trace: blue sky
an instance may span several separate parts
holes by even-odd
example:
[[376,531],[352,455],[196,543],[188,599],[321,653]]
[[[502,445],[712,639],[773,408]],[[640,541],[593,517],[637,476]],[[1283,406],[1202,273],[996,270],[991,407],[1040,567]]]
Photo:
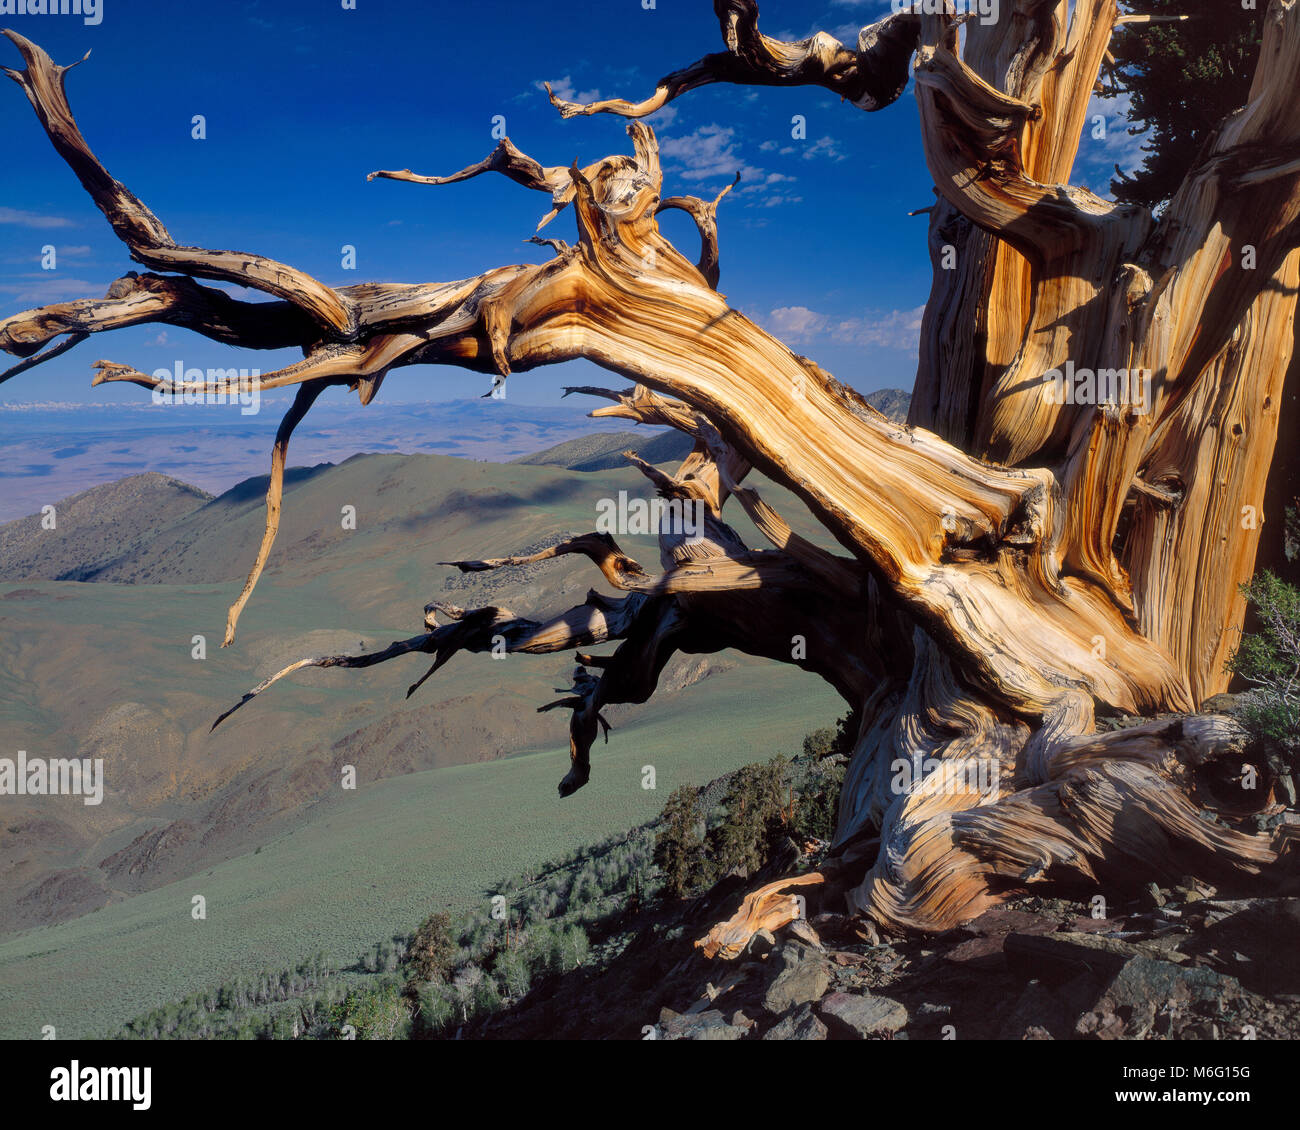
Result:
[[[150,205],[180,243],[254,251],[287,262],[331,283],[456,280],[505,263],[540,261],[549,252],[524,243],[547,208],[546,199],[495,176],[439,189],[364,178],[380,167],[446,174],[480,159],[493,148],[492,117],[503,114],[511,140],[547,165],[628,150],[623,121],[607,115],[561,121],[539,87],[545,79],[569,97],[647,96],[659,76],[722,46],[708,0],[628,0],[464,3],[358,0],[354,11],[335,0],[295,0],[186,4],[153,0],[103,0],[102,23],[89,27],[77,16],[17,15],[0,18],[66,63],[94,51],[68,78],[70,101],[85,135],[109,171]],[[934,199],[921,152],[913,94],[880,113],[866,115],[817,88],[753,89],[719,85],[692,92],[652,119],[662,142],[666,194],[714,195],[739,169],[743,181],[721,207],[722,291],[739,308],[840,378],[864,390],[913,384],[920,310],[930,288],[925,219],[906,215]],[[0,85],[0,148],[9,155],[0,205],[0,313],[97,294],[134,264],[48,142],[17,86]],[[139,401],[149,394],[127,385],[89,389],[92,362],[103,357],[147,371],[172,365],[275,368],[296,355],[230,350],[182,330],[154,326],[103,334],[3,386],[0,401]],[[845,40],[890,9],[886,0],[770,0],[762,6],[762,30],[789,39],[825,29]],[[446,368],[415,367],[390,373],[381,397],[390,401],[458,398],[487,391],[488,377]],[[560,385],[601,375],[576,364],[519,375],[507,385],[512,401],[554,403]],[[1111,120],[1107,143],[1084,141],[1095,190],[1131,146],[1113,101],[1100,108]],[[698,241],[688,219],[670,213],[663,229],[692,258]],[[546,234],[570,237],[573,220],[565,212]],[[43,246],[57,248],[57,269],[41,270]],[[357,270],[340,266],[345,243],[356,247]],[[17,50],[0,41],[0,62],[18,66]],[[206,116],[206,140],[190,137],[196,114]],[[806,139],[791,138],[793,116],[806,118]]]

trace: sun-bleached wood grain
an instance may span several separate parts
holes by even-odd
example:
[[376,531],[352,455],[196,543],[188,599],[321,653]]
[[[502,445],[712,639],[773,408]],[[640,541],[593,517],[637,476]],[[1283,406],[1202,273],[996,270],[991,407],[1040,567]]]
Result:
[[[343,384],[369,404],[392,367],[448,363],[501,380],[539,366],[582,357],[632,381],[628,390],[574,389],[609,401],[594,413],[680,429],[695,443],[675,473],[627,455],[662,497],[702,506],[702,537],[661,534],[658,572],[630,559],[609,535],[592,532],[536,554],[452,563],[472,572],[582,555],[615,595],[592,591],[583,604],[536,622],[503,609],[428,605],[421,632],[376,654],[304,658],[257,687],[218,721],[303,666],[365,667],[417,652],[434,657],[426,678],[460,651],[577,652],[572,691],[540,709],[569,709],[571,760],[562,795],[588,784],[607,704],[647,701],[671,655],[734,649],[798,665],[828,680],[860,718],[823,897],[890,929],[946,929],[1019,889],[1050,881],[1085,887],[1200,874],[1252,875],[1274,864],[1275,848],[1226,803],[1218,824],[1200,817],[1247,756],[1238,731],[1194,711],[1228,683],[1223,666],[1244,617],[1239,585],[1253,572],[1261,516],[1300,287],[1300,15],[1296,0],[1272,0],[1250,102],[1216,129],[1176,197],[1159,217],[1069,185],[1091,95],[1120,17],[1115,0],[1005,0],[996,23],[906,12],[864,29],[852,47],[823,33],[790,45],[760,33],[753,0],[715,0],[724,49],[667,76],[645,101],[553,102],[565,117],[605,112],[627,117],[631,151],[579,166],[544,166],[505,139],[485,159],[448,176],[388,170],[371,176],[431,187],[498,173],[551,200],[541,225],[571,216],[577,242],[532,236],[551,256],[454,282],[330,287],[262,256],[177,246],[152,212],[102,168],[76,127],[64,93],[65,68],[12,32],[27,69],[14,72],[43,128],[139,263],[166,274],[125,275],[105,295],[0,319],[0,347],[21,359],[3,380],[98,332],[154,321],[251,348],[300,347],[304,360],[262,377],[262,388],[299,388],[274,448],[265,540],[228,622],[227,644],[274,545],[289,436],[322,388]],[[881,111],[901,94],[911,72],[936,202],[928,211],[935,269],[909,423],[899,426],[727,303],[718,218],[727,201],[665,196],[655,131],[640,119],[704,84],[821,85],[862,110]],[[1066,366],[1150,371],[1150,394],[1143,406],[1060,403],[1046,375]],[[820,873],[769,885],[701,946],[709,955],[734,956],[755,929],[778,927],[793,903],[788,887]],[[832,553],[799,537],[745,480],[754,469],[794,491],[841,549]],[[982,791],[897,783],[897,763],[950,767],[995,766],[996,787]],[[659,231],[658,214],[684,209],[700,231],[699,256],[683,255]],[[1098,735],[1097,712],[1188,716]],[[185,389],[105,360],[95,380]],[[747,547],[723,517],[728,503],[744,510],[769,545]],[[275,300],[245,303],[194,279],[237,281]]]

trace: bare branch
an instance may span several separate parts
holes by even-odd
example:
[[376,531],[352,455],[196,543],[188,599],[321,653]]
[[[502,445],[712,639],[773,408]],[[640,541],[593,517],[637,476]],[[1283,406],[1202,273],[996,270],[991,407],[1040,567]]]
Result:
[[547,83],[548,96],[564,118],[606,112],[629,118],[643,118],[691,90],[718,82],[746,85],[785,86],[822,86],[864,110],[875,111],[894,103],[906,87],[908,65],[919,34],[920,19],[909,12],[892,15],[860,31],[856,51],[823,31],[792,44],[763,35],[758,29],[758,6],[755,0],[715,0],[714,5],[727,51],[706,56],[687,67],[660,79],[652,96],[639,104],[617,98],[582,104],[558,98]]
[[666,198],[659,205],[657,213],[669,209],[679,209],[688,213],[696,224],[702,242],[701,253],[697,267],[710,286],[717,290],[720,274],[718,235],[716,219],[717,208],[722,199],[742,178],[738,170],[733,182],[721,190],[712,202],[706,202],[696,197],[687,196]]
[[[111,285],[104,299],[81,299],[26,311],[0,320],[0,349],[18,356],[29,356],[60,335],[71,334],[83,339],[87,335],[140,324],[161,323],[189,329],[222,343],[253,349],[305,348],[320,338],[320,328],[304,311],[288,302],[244,302],[223,291],[202,285],[189,278],[130,272]],[[41,360],[58,355],[48,351]]]
[[22,72],[4,67],[5,73],[22,87],[57,152],[62,156],[137,261],[156,269],[176,271],[196,277],[219,279],[262,290],[299,306],[334,338],[347,339],[357,332],[356,312],[351,303],[310,276],[273,260],[243,252],[215,251],[177,245],[159,219],[137,197],[110,176],[92,152],[72,117],[64,87],[68,67],[56,66],[43,50],[17,33],[7,29],[2,32],[18,47],[27,65]]
[[227,621],[222,648],[233,643],[238,619],[260,576],[274,544],[279,525],[284,476],[289,442],[294,431],[326,386],[323,381],[298,387],[294,401],[279,425],[272,452],[272,462],[266,497],[266,517],[264,533],[257,555],[240,595],[228,611]]
[[545,167],[517,149],[508,137],[502,139],[488,157],[455,173],[444,176],[429,176],[414,174],[408,169],[397,171],[376,171],[368,174],[367,180],[383,178],[434,186],[450,184],[474,178],[486,172],[499,173],[528,188],[549,193],[552,197],[553,209],[538,223],[538,231],[542,228],[571,202],[575,191],[569,169],[564,166]]

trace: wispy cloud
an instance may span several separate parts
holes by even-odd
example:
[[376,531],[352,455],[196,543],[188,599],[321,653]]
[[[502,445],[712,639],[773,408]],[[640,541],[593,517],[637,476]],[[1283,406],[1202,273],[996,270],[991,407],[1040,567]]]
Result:
[[734,128],[711,123],[682,136],[660,138],[660,151],[665,161],[665,169],[669,176],[689,181],[730,180],[738,171],[741,176],[741,185],[737,194],[750,209],[764,209],[802,202],[803,197],[791,192],[789,187],[797,182],[797,177],[777,172],[770,172],[748,162],[739,151]]
[[7,295],[14,304],[28,305],[43,305],[101,295],[107,290],[107,283],[57,277],[57,272],[35,272],[28,275],[17,276],[21,281],[0,284],[0,295]]
[[803,199],[802,195],[796,195],[788,188],[778,187],[793,185],[798,178],[775,172],[768,173],[757,183],[746,186],[740,190],[742,194],[751,194],[757,197],[751,206],[771,208],[789,204],[801,203]]
[[764,321],[773,334],[788,344],[806,344],[818,338],[825,330],[828,320],[824,315],[819,314],[804,306],[791,306],[773,309]]
[[[1132,104],[1131,94],[1124,93],[1114,98],[1104,99],[1094,94],[1089,103],[1081,142],[1072,177],[1072,181],[1085,183],[1094,192],[1110,200],[1109,185],[1117,165],[1125,174],[1130,174],[1144,163],[1146,156],[1141,147],[1147,142],[1147,130],[1136,134],[1131,132],[1128,117]],[[1095,138],[1094,133],[1098,117],[1105,123],[1105,138]]]
[[759,192],[776,185],[796,182],[797,178],[777,172],[772,172],[764,174],[757,180],[742,186],[739,191],[743,194],[750,194]]
[[44,229],[63,228],[75,226],[75,222],[63,217],[46,215],[5,207],[0,207],[0,224],[9,224],[36,229]]
[[872,312],[856,318],[837,318],[819,313],[804,306],[790,306],[773,309],[763,321],[778,338],[790,345],[804,345],[828,338],[840,344],[907,350],[913,350],[917,347],[925,306],[920,306],[910,310],[896,310],[884,312]]
[[840,149],[838,141],[829,136],[823,136],[810,144],[802,152],[803,159],[810,160],[824,157],[837,162],[845,159],[846,154]]
[[[54,245],[57,256],[60,261],[68,259],[83,259],[90,255],[92,250],[88,245]],[[30,253],[23,255],[6,256],[1,262],[7,265],[34,265],[43,258],[43,251],[33,247]]]
[[824,158],[838,162],[844,160],[847,156],[836,139],[826,135],[811,142],[802,141],[797,144],[783,144],[770,139],[763,142],[758,147],[762,152],[773,153],[779,156],[797,156],[807,160]]
[[660,140],[660,152],[674,174],[686,180],[697,180],[733,177],[738,170],[744,182],[760,182],[765,176],[764,170],[751,165],[742,158],[736,147],[734,128],[713,123],[696,128],[691,133],[676,137],[666,137]]
[[564,75],[563,77],[546,80],[535,80],[533,84],[534,89],[545,92],[546,82],[549,81],[552,90],[556,97],[563,100],[584,103],[595,101],[601,99],[601,92],[594,88],[587,90],[577,91],[571,75]]
[[664,129],[675,121],[679,112],[677,106],[667,105],[649,115],[644,119],[657,130]]
[[860,32],[865,25],[860,20],[855,22],[838,25],[832,28],[828,29],[828,33],[852,50],[857,50]]

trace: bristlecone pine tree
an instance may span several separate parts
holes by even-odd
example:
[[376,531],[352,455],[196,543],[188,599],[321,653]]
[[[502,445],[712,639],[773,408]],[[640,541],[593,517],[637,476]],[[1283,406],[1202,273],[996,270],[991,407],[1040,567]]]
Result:
[[[963,20],[929,2],[865,28],[853,46],[822,33],[792,44],[761,34],[753,0],[714,0],[724,48],[664,78],[646,101],[552,102],[563,116],[608,112],[628,118],[632,152],[573,167],[544,167],[504,139],[483,162],[446,177],[382,171],[371,175],[435,186],[495,171],[544,194],[574,221],[577,243],[548,238],[549,262],[499,267],[462,282],[335,288],[264,256],[178,245],[147,206],[105,171],[80,133],[64,95],[66,68],[11,31],[26,68],[12,71],[53,144],[147,274],[126,274],[105,295],[17,314],[0,322],[0,345],[31,368],[95,332],[148,322],[175,324],[238,347],[301,347],[303,360],[262,378],[263,389],[298,386],[273,450],[265,540],[227,623],[227,644],[275,539],[288,438],[325,386],[346,385],[368,405],[394,366],[449,363],[504,379],[537,366],[584,357],[634,382],[628,390],[576,389],[612,402],[595,413],[683,430],[696,444],[674,475],[634,460],[663,497],[704,503],[704,540],[665,531],[656,575],[595,532],[528,556],[456,563],[470,572],[569,554],[585,555],[614,590],[540,623],[499,608],[426,607],[423,631],[372,655],[305,658],[274,678],[306,666],[364,667],[417,651],[434,657],[430,674],[457,652],[580,650],[572,693],[542,709],[570,708],[571,766],[560,794],[583,787],[605,704],[646,701],[670,655],[735,648],[821,674],[861,716],[830,858],[815,871],[753,891],[736,917],[701,940],[706,955],[734,956],[756,928],[788,922],[799,904],[849,912],[863,929],[946,929],[1025,887],[1056,881],[1086,892],[1182,875],[1254,875],[1279,866],[1280,844],[1241,818],[1272,803],[1268,782],[1243,790],[1241,731],[1197,707],[1228,684],[1224,668],[1244,613],[1238,586],[1252,574],[1300,283],[1300,0],[1270,0],[1249,102],[1214,130],[1166,212],[1110,203],[1066,183],[1119,13],[1116,0],[1002,0],[996,21]],[[821,85],[863,111],[881,111],[903,93],[911,73],[936,201],[929,218],[934,272],[909,423],[901,427],[730,307],[718,288],[717,201],[664,195],[654,130],[637,120],[703,84]],[[843,550],[833,554],[797,536],[744,480],[754,468],[796,492]],[[655,217],[671,207],[693,216],[703,241],[696,264],[665,240]],[[1150,372],[1146,401],[1080,379],[1106,369]],[[773,548],[743,545],[721,511],[734,498]],[[95,378],[175,391],[176,385],[103,360]],[[968,761],[997,767],[994,790],[926,785],[963,779]],[[194,280],[223,280],[265,292],[277,301],[243,302]],[[1148,715],[1144,725],[1103,733],[1097,714]],[[932,771],[897,789],[899,759]],[[1071,364],[1079,384],[1047,378]]]

